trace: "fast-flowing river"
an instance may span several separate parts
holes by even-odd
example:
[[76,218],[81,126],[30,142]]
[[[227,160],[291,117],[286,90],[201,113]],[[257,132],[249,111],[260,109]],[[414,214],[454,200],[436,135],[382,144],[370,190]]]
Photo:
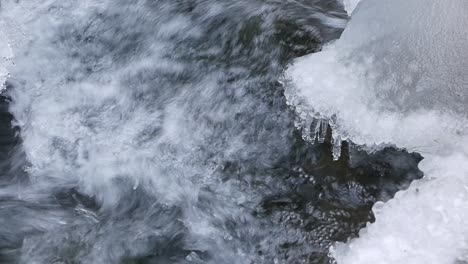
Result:
[[465,263],[468,203],[466,104],[466,29],[465,0],[367,0],[359,1],[303,0],[5,0],[0,2],[0,242],[0,263],[52,264],[99,263],[146,264],[155,263],[269,263]]

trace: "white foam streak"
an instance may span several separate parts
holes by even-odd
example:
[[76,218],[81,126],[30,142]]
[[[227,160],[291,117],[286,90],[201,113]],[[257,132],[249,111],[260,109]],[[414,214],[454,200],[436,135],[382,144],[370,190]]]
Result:
[[[180,5],[167,1],[156,1],[153,6],[147,1],[8,1],[2,2],[1,10],[15,55],[15,66],[7,67],[11,73],[10,110],[21,130],[22,146],[29,164],[27,171],[35,189],[24,193],[33,198],[37,190],[49,194],[58,186],[72,186],[80,192],[96,199],[102,211],[109,211],[123,205],[135,206],[125,198],[133,190],[138,197],[140,192],[152,197],[152,203],[170,208],[180,208],[183,215],[176,219],[191,231],[184,238],[199,250],[214,252],[214,263],[248,263],[252,256],[240,251],[250,252],[256,250],[245,243],[231,250],[225,233],[230,231],[221,224],[227,219],[243,219],[249,228],[256,225],[255,219],[239,204],[258,203],[261,198],[258,190],[246,191],[241,189],[239,181],[227,182],[220,175],[225,162],[249,160],[255,155],[255,162],[269,162],[288,141],[282,133],[259,131],[237,120],[237,116],[254,108],[256,114],[269,113],[269,108],[247,92],[253,80],[243,80],[224,86],[219,83],[236,75],[234,68],[210,67],[184,57],[194,56],[192,49],[201,48],[206,57],[220,57],[223,47],[205,50],[196,43],[205,43],[210,24],[203,21],[217,19],[213,10],[201,14],[196,21],[190,12],[179,12]],[[128,251],[116,250],[116,256],[106,256],[107,250],[96,250],[82,258],[85,263],[114,263]],[[112,232],[102,238],[103,246],[116,244],[114,235],[123,239],[132,247],[139,247],[131,242],[139,237],[128,235],[129,229],[112,228]],[[41,248],[42,240],[23,244],[27,248]],[[146,233],[170,231],[172,227],[163,226],[159,229],[141,232]],[[24,263],[31,263],[36,256],[24,254]],[[261,139],[249,144],[244,143],[252,135]],[[46,233],[56,232],[51,224]],[[132,231],[138,232],[131,218]],[[248,70],[240,67],[238,75]],[[119,231],[125,233],[125,238],[117,235]],[[234,94],[237,99],[225,100]],[[228,27],[219,30],[223,35]],[[184,45],[188,41],[195,45]],[[15,190],[1,190],[10,193]]]

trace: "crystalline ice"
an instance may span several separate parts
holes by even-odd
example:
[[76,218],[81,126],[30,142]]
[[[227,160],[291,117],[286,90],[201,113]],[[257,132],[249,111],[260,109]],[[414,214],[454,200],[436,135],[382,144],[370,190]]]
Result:
[[[468,229],[464,220],[468,217],[468,166],[468,76],[465,71],[468,67],[468,17],[464,14],[468,7],[468,2],[463,0],[444,1],[440,0],[364,0],[359,4],[341,38],[325,47],[322,52],[299,58],[286,72],[286,77],[292,80],[292,84],[285,93],[290,103],[296,105],[299,113],[314,113],[324,117],[334,117],[334,130],[358,143],[367,145],[389,143],[422,153],[425,157],[419,168],[425,173],[425,179],[415,183],[406,191],[397,194],[394,199],[375,210],[377,221],[361,232],[360,238],[336,247],[334,253],[338,263],[428,263],[449,264],[461,259],[467,248]],[[348,13],[353,2],[347,1]]]

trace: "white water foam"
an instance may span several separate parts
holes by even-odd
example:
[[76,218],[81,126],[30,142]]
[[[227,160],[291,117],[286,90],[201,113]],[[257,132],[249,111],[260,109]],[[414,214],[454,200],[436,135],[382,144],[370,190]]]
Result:
[[[15,66],[7,67],[11,73],[9,95],[13,101],[8,105],[21,131],[22,144],[28,163],[27,171],[32,184],[22,188],[0,188],[0,194],[22,200],[35,202],[54,193],[56,189],[72,187],[98,201],[100,213],[118,214],[127,207],[142,210],[140,216],[131,208],[131,217],[116,217],[118,222],[103,220],[91,212],[87,213],[94,221],[100,221],[98,238],[91,231],[95,228],[79,218],[59,214],[53,217],[25,217],[20,224],[40,229],[41,235],[25,238],[21,251],[22,263],[56,263],[54,248],[66,251],[76,241],[92,244],[92,249],[86,250],[73,246],[72,252],[83,252],[76,258],[83,263],[117,263],[127,256],[142,255],[155,236],[159,240],[171,239],[183,233],[183,249],[213,253],[212,263],[251,263],[259,249],[251,245],[260,239],[272,237],[273,242],[265,241],[261,247],[274,250],[284,240],[298,241],[303,234],[279,227],[265,230],[249,211],[264,198],[259,186],[243,188],[253,177],[246,175],[225,180],[223,172],[229,161],[245,164],[251,161],[266,169],[282,157],[278,154],[289,146],[287,116],[270,115],[271,107],[251,93],[257,77],[249,77],[250,70],[242,66],[218,67],[191,59],[194,55],[216,59],[224,55],[224,33],[233,29],[223,24],[212,27],[212,23],[231,15],[241,22],[246,19],[243,10],[253,10],[252,17],[262,10],[246,1],[236,4],[199,1],[198,11],[180,12],[181,8],[193,8],[192,3],[168,1],[77,1],[71,0],[19,1],[2,1],[0,13],[15,56]],[[243,230],[233,234],[230,226],[223,224],[231,219]],[[258,128],[256,121],[276,124],[274,129]],[[159,214],[159,207],[169,211],[173,207],[181,212]],[[214,41],[207,33],[214,30],[221,32]],[[187,260],[199,263],[194,252],[187,255]],[[243,113],[255,113],[255,118],[242,120]],[[279,233],[287,235],[271,236],[271,230]],[[129,200],[129,191],[135,198],[137,202]],[[307,252],[313,246],[304,243]],[[242,27],[236,20],[231,25]],[[263,176],[259,170],[254,178]],[[272,178],[267,184],[276,184]],[[164,248],[172,246],[165,241]]]
[[[423,154],[426,159],[419,165],[426,178],[412,184],[408,190],[400,192],[390,202],[376,204],[373,208],[377,221],[361,231],[359,237],[345,244],[337,244],[333,250],[337,263],[422,263],[446,264],[467,261],[468,239],[468,164],[468,81],[466,73],[468,66],[468,19],[464,13],[468,8],[468,2],[461,0],[444,1],[438,0],[364,0],[359,4],[341,38],[325,47],[322,52],[299,58],[286,72],[286,78],[292,81],[286,91],[289,103],[295,106],[298,113],[305,120],[314,116],[332,118],[335,131],[345,138],[350,138],[356,143],[369,145],[390,143]],[[349,12],[357,2],[348,1],[345,5]]]

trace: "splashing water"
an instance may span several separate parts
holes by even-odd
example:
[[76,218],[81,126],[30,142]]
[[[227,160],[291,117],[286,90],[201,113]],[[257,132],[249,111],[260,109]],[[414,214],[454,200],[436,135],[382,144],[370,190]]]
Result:
[[[289,170],[288,156],[295,140],[291,114],[287,110],[278,79],[284,63],[292,57],[315,51],[323,40],[334,38],[347,20],[339,11],[323,12],[317,0],[314,6],[298,2],[256,1],[48,1],[2,1],[1,12],[2,28],[14,53],[14,65],[4,65],[11,75],[6,84],[6,99],[2,98],[2,110],[7,102],[22,138],[10,143],[16,146],[8,155],[14,155],[6,163],[0,191],[2,202],[0,222],[0,260],[11,263],[257,263],[269,263],[306,259],[312,254],[327,255],[325,236],[329,228],[338,228],[332,217],[319,216],[329,225],[308,235],[300,229],[286,225],[302,220],[287,209],[277,212],[276,220],[260,216],[264,198],[292,191],[288,176],[299,183],[298,171]],[[8,131],[12,138],[19,131]]]
[[465,263],[468,246],[468,229],[465,220],[468,216],[468,107],[468,82],[466,71],[468,64],[468,41],[466,32],[468,20],[465,14],[468,4],[461,0],[448,1],[398,0],[394,1],[364,0],[358,4],[347,27],[339,40],[326,46],[321,52],[297,59],[286,72],[286,78],[292,80],[286,92],[289,103],[293,105],[304,121],[315,117],[330,118],[335,129],[343,138],[350,138],[359,144],[376,145],[394,144],[422,153],[426,158],[419,166],[425,175],[424,179],[412,184],[408,190],[399,193],[387,203],[378,203],[373,208],[377,221],[361,231],[360,237],[345,244],[338,244],[334,249],[334,255],[338,263]]
[[[329,254],[330,245],[356,236],[365,223],[375,219],[370,207],[378,201],[387,201],[399,190],[406,188],[412,180],[423,177],[417,166],[421,159],[420,155],[391,147],[381,148],[369,154],[354,144],[333,139],[331,127],[325,122],[309,121],[320,131],[316,145],[306,141],[294,124],[301,122],[287,104],[283,87],[278,81],[288,63],[296,57],[319,51],[323,44],[339,37],[348,19],[341,3],[328,0],[143,0],[57,1],[7,0],[1,2],[0,21],[1,41],[0,81],[4,87],[0,100],[0,263],[120,263],[124,264],[179,263],[334,263]],[[336,121],[332,126],[346,138]],[[346,2],[346,9],[351,10],[353,2]]]

